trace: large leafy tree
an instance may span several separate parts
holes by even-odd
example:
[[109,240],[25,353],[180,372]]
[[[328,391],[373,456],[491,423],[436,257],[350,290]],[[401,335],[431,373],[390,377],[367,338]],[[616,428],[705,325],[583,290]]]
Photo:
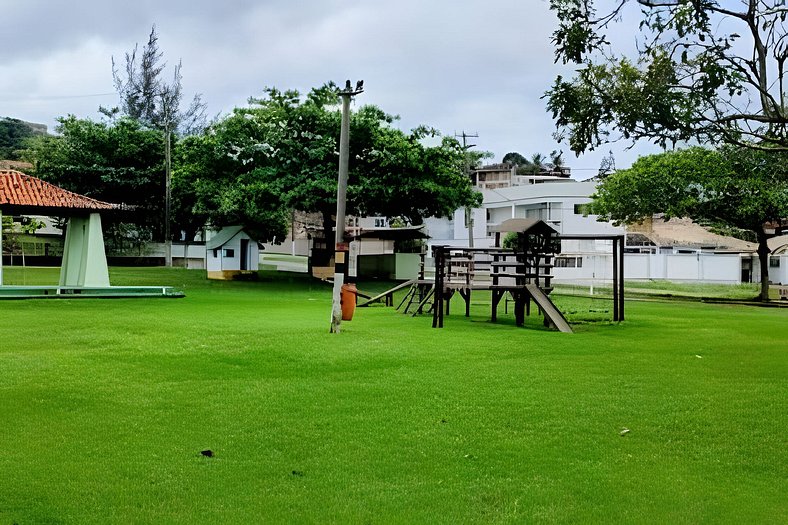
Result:
[[517,173],[520,175],[535,175],[547,171],[555,170],[564,166],[563,152],[554,149],[550,154],[549,158],[538,152],[531,155],[529,160],[519,153],[515,152],[507,153],[501,161],[505,163],[509,162],[517,166]]
[[134,119],[121,118],[111,123],[95,121],[68,116],[58,119],[57,136],[45,136],[37,137],[29,142],[29,148],[23,152],[24,157],[34,163],[36,176],[69,190],[108,202],[124,203],[135,207],[136,213],[125,218],[137,224],[144,237],[162,237],[161,195],[164,189],[164,181],[161,175],[164,161],[160,135],[157,131],[146,128]]
[[[573,152],[580,153],[617,139],[647,139],[663,146],[694,140],[768,150],[788,150],[788,104],[786,98],[786,65],[788,46],[785,21],[788,11],[784,0],[551,0],[551,7],[558,17],[559,25],[553,36],[557,61],[578,66],[576,75],[569,79],[559,76],[547,93],[548,107],[557,123],[559,139],[567,139]],[[631,16],[639,17],[638,55],[634,57],[617,54],[608,41],[607,32]],[[634,2],[639,8],[636,15],[629,7]]]
[[[216,224],[232,219],[245,224],[252,211],[294,209],[322,214],[326,238],[331,239],[336,201],[340,116],[335,85],[327,84],[303,96],[296,91],[266,90],[263,97],[250,100],[249,107],[235,109],[232,114],[212,126],[195,151],[184,150],[183,166],[191,166],[189,172],[178,168],[185,182],[191,180],[198,187],[215,187],[217,191],[196,191],[192,209],[207,213]],[[392,126],[395,118],[374,106],[363,106],[351,116],[350,163],[347,210],[349,214],[398,217],[409,223],[418,224],[426,216],[448,216],[458,207],[478,204],[480,198],[465,175],[465,153],[455,139],[439,136],[435,130],[421,126],[408,134]],[[255,202],[254,210],[246,210],[245,204]],[[227,215],[216,214],[215,210],[224,210]]]
[[769,293],[768,264],[769,249],[767,242],[772,227],[788,215],[788,152],[765,152],[757,149],[735,146],[725,146],[716,151],[698,147],[639,158],[628,170],[620,170],[604,179],[597,188],[591,206],[591,212],[600,215],[600,220],[612,220],[617,223],[637,223],[658,213],[664,213],[666,219],[673,217],[684,217],[751,232],[757,241],[761,275],[761,299],[767,302]]
[[173,221],[177,228],[186,232],[187,240],[207,224],[215,226],[240,225],[259,241],[271,240],[275,237],[283,238],[287,230],[287,211],[278,192],[278,188],[254,169],[250,170],[236,159],[236,152],[231,143],[226,142],[224,134],[230,131],[218,126],[206,134],[187,137],[180,142],[176,154],[173,175]]

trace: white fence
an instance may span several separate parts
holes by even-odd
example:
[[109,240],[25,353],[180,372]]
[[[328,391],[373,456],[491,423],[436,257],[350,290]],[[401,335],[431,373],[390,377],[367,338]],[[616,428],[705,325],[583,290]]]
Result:
[[[735,284],[742,281],[743,260],[739,254],[625,254],[624,259],[625,279],[685,281],[698,281]],[[557,267],[552,270],[556,280],[597,280],[601,281],[612,280],[612,254],[586,254],[570,255],[561,256],[582,261],[578,267]],[[757,258],[753,265],[757,271]],[[757,272],[751,279],[756,280]]]

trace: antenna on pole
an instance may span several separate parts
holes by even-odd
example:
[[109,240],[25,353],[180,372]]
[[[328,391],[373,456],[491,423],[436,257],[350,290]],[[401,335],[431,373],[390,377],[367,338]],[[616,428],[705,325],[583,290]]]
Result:
[[[478,133],[470,134],[467,133],[463,130],[461,134],[454,133],[456,138],[462,138],[462,146],[464,153],[466,176],[472,180],[470,170],[470,160],[468,154],[468,150],[476,145],[467,143],[467,138],[477,138],[479,137]],[[465,218],[468,231],[468,248],[474,248],[472,209],[469,207],[465,207]]]

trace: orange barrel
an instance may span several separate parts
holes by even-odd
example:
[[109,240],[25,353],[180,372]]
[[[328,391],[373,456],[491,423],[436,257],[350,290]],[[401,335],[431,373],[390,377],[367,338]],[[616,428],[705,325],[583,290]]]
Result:
[[356,286],[352,282],[347,284],[343,284],[341,288],[341,298],[342,320],[345,321],[350,321],[352,320],[356,304],[357,292]]

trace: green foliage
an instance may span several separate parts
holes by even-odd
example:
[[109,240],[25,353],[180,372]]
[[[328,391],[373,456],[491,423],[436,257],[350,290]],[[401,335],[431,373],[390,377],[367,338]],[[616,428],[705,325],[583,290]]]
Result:
[[[340,117],[335,86],[327,84],[302,97],[297,91],[266,90],[264,97],[250,100],[250,107],[235,109],[232,114],[213,125],[205,136],[187,142],[176,170],[180,185],[195,184],[191,209],[220,224],[232,218],[244,223],[262,215],[268,217],[269,238],[281,231],[275,224],[279,218],[286,219],[281,210],[295,209],[322,213],[328,239],[336,204],[336,195]],[[438,132],[424,126],[405,133],[391,126],[396,118],[373,106],[363,106],[351,115],[350,168],[347,195],[347,214],[400,217],[408,223],[419,224],[424,217],[449,215],[460,206],[478,204],[481,200],[464,174],[465,155],[457,141],[444,136],[437,145],[427,146],[425,140],[437,140]]]
[[636,223],[657,213],[664,213],[666,217],[688,217],[698,220],[715,221],[757,233],[762,231],[764,223],[788,217],[788,157],[785,153],[765,152],[730,146],[716,151],[698,147],[639,158],[629,170],[620,170],[600,183],[591,206],[591,213],[598,214],[601,218],[619,223]]
[[9,160],[19,160],[19,150],[23,149],[26,140],[34,136],[38,133],[26,123],[18,119],[3,117],[0,120],[0,160],[4,159]]
[[514,249],[518,248],[518,234],[515,232],[508,232],[505,236],[502,241],[502,248],[507,249]]
[[558,150],[553,150],[548,157],[540,153],[536,153],[532,155],[530,160],[516,152],[507,153],[503,158],[501,162],[514,164],[518,175],[533,175],[551,171],[564,166],[563,152]]
[[[559,75],[545,97],[558,127],[557,138],[568,142],[572,150],[579,154],[609,141],[647,139],[664,146],[693,139],[742,145],[746,147],[788,149],[788,107],[785,103],[787,82],[785,66],[788,56],[784,42],[787,36],[785,23],[786,11],[784,0],[740,2],[749,7],[740,12],[722,2],[681,0],[664,2],[639,1],[640,11],[638,57],[634,60],[616,53],[611,47],[604,33],[628,15],[627,0],[616,0],[611,10],[598,15],[594,0],[551,0],[550,5],[560,20],[553,39],[557,61],[579,65],[576,76],[569,79]],[[740,40],[739,31],[747,37]]]
[[[628,302],[625,324],[583,324],[571,335],[544,330],[533,312],[528,329],[514,328],[511,310],[496,324],[489,324],[489,298],[476,291],[467,320],[457,293],[444,329],[432,330],[429,318],[397,314],[387,307],[359,309],[340,335],[327,333],[332,289],[298,277],[268,274],[258,283],[208,282],[201,271],[110,268],[112,284],[175,285],[187,291],[186,300],[68,300],[0,301],[0,365],[3,369],[0,438],[0,498],[1,523],[246,523],[264,521],[268,523],[606,523],[626,520],[635,523],[775,523],[785,522],[786,404],[785,309],[648,301]],[[35,280],[40,270],[8,269],[5,277]]]
[[528,161],[523,155],[517,152],[510,152],[505,155],[502,159],[502,163],[510,163],[518,166],[525,165]]
[[788,153],[777,151],[765,152],[754,148],[727,146],[715,151],[698,147],[639,158],[629,170],[621,170],[605,178],[598,186],[590,211],[604,220],[612,220],[617,223],[635,223],[662,212],[666,217],[688,217],[698,221],[750,232],[757,239],[761,261],[762,287],[761,297],[768,300],[768,269],[765,225],[769,222],[778,222],[788,216]]
[[33,218],[27,217],[23,217],[19,223],[15,223],[12,216],[2,215],[2,248],[3,252],[13,254],[17,252],[21,249],[21,241],[22,237],[32,234],[44,226],[43,222]]
[[185,109],[181,108],[182,94],[181,62],[174,67],[172,80],[168,83],[162,77],[166,64],[162,63],[163,55],[158,46],[158,36],[154,25],[149,35],[149,40],[138,56],[138,45],[129,53],[125,53],[125,66],[123,71],[118,70],[113,57],[113,80],[121,102],[119,108],[100,108],[105,115],[114,118],[119,113],[142,123],[146,126],[167,131],[177,130],[183,134],[196,133],[204,129],[206,105],[201,101],[201,95],[195,95],[189,106]]
[[23,154],[26,159],[34,163],[36,176],[71,191],[104,201],[128,204],[136,207],[136,213],[126,218],[160,239],[163,234],[164,159],[161,144],[161,135],[158,131],[145,128],[137,121],[129,118],[121,118],[111,123],[99,122],[69,116],[58,119],[57,130],[60,136],[44,136],[33,139]]

